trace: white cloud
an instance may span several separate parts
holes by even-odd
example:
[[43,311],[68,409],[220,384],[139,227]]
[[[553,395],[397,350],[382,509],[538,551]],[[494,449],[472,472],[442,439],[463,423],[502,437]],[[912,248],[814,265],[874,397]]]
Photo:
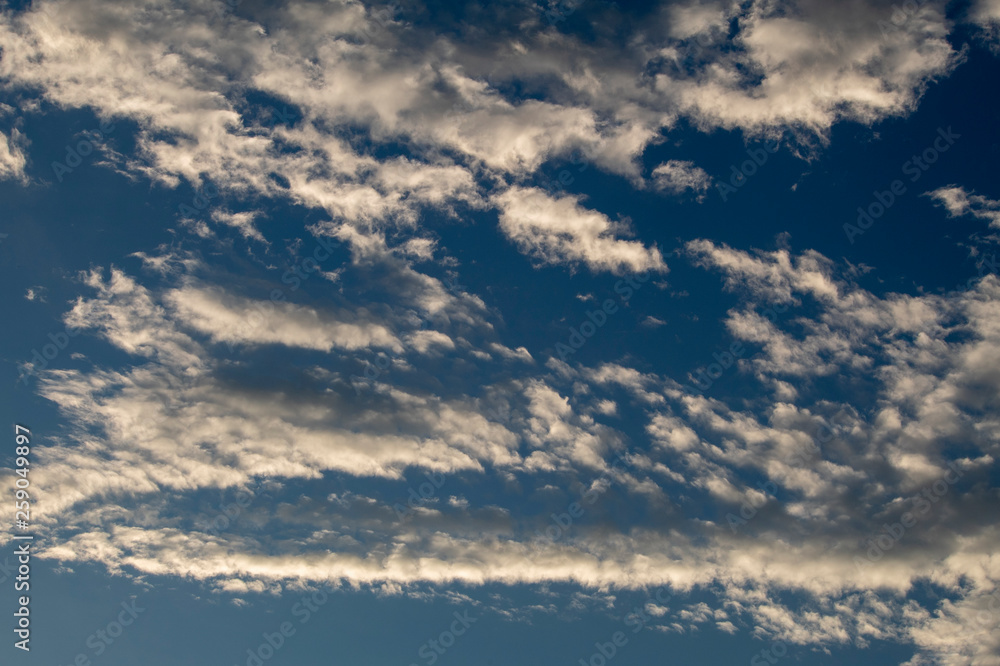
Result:
[[972,22],[980,27],[987,42],[995,52],[1000,51],[1000,0],[978,0],[973,2],[969,10],[968,17]]
[[244,237],[258,241],[266,244],[268,242],[254,224],[256,218],[262,214],[258,211],[251,211],[235,213],[222,210],[215,210],[210,214],[213,221],[236,228]]
[[574,196],[554,198],[538,188],[513,187],[494,199],[500,210],[500,229],[524,252],[542,263],[551,264],[585,264],[591,271],[632,272],[654,271],[665,272],[667,268],[658,249],[645,247],[641,242],[621,239],[617,236],[629,232],[625,224],[612,222],[602,213],[584,208]]
[[681,194],[689,190],[698,195],[701,201],[704,197],[704,193],[711,185],[712,179],[705,171],[690,161],[671,160],[656,167],[650,174],[656,189],[674,194]]
[[[876,25],[885,9],[854,0],[846,12],[818,0],[803,0],[787,13],[769,4],[697,3],[666,6],[634,31],[628,51],[602,39],[585,42],[565,32],[553,32],[539,16],[525,10],[514,48],[507,34],[463,30],[447,37],[412,24],[405,10],[391,19],[367,14],[361,4],[335,1],[322,10],[298,2],[260,12],[248,4],[238,13],[218,14],[213,6],[192,2],[174,6],[151,0],[125,4],[47,1],[0,19],[1,74],[14,85],[37,89],[51,102],[63,108],[93,108],[100,117],[128,118],[138,124],[137,153],[111,157],[117,167],[173,187],[183,179],[199,185],[206,177],[226,192],[284,198],[326,211],[334,219],[370,231],[372,226],[415,226],[428,206],[455,216],[464,208],[482,209],[491,195],[478,184],[505,175],[522,179],[551,158],[577,153],[594,166],[641,182],[639,157],[683,116],[707,130],[720,127],[775,135],[791,128],[806,144],[824,135],[839,117],[869,122],[910,110],[928,80],[948,72],[958,58],[946,40],[949,25],[937,5],[928,2],[898,31],[884,38]],[[292,121],[270,124],[246,109],[246,90],[265,91],[293,109]],[[407,146],[408,155],[377,159],[336,132],[337,127],[362,128],[376,146]],[[704,173],[675,166],[659,173],[662,186],[704,188]],[[509,99],[500,91],[514,79],[550,90],[547,99]],[[669,64],[670,54],[679,59],[693,43],[699,49],[693,72]],[[0,163],[21,170],[19,153],[9,144]],[[734,48],[720,49],[724,26],[735,25]],[[612,263],[657,265],[653,257],[613,259]],[[226,218],[250,237],[258,238],[246,219]]]
[[949,70],[957,56],[945,39],[949,26],[938,3],[929,3],[900,30],[883,35],[877,24],[887,18],[892,9],[859,0],[835,5],[818,0],[797,1],[793,13],[771,3],[753,3],[744,15],[731,4],[726,17],[738,19],[739,29],[731,50],[702,49],[704,64],[692,78],[676,78],[663,74],[657,77],[657,90],[677,100],[685,114],[693,117],[704,126],[739,127],[754,133],[771,133],[781,127],[803,127],[822,135],[837,119],[851,118],[865,122],[909,111],[926,83],[933,77]]
[[534,359],[526,348],[521,346],[515,350],[498,343],[492,343],[488,346],[491,350],[508,360],[517,360],[529,363],[533,363]]
[[822,301],[835,301],[839,299],[839,286],[832,276],[832,266],[830,261],[815,251],[808,251],[793,260],[788,251],[783,249],[772,252],[758,252],[756,257],[742,251],[733,250],[725,245],[717,245],[707,240],[694,240],[686,243],[686,249],[697,265],[716,268],[725,274],[725,286],[731,290],[743,290],[754,294],[769,302],[780,304],[794,302],[793,292],[807,293]]
[[[790,644],[828,645],[879,639],[913,642],[922,652],[913,662],[988,663],[996,651],[997,616],[980,617],[1000,577],[997,530],[980,519],[996,506],[988,472],[999,455],[996,394],[1000,391],[1000,283],[990,276],[963,294],[876,297],[817,252],[748,252],[704,240],[687,243],[687,254],[745,300],[724,320],[730,335],[761,350],[733,370],[758,387],[743,404],[683,392],[676,381],[614,361],[589,368],[551,361],[540,368],[520,340],[499,342],[482,298],[412,268],[440,253],[421,225],[428,209],[447,218],[496,207],[502,232],[535,262],[615,272],[667,271],[661,252],[574,196],[555,197],[524,185],[543,163],[572,154],[638,184],[644,152],[684,119],[695,125],[821,141],[839,118],[871,122],[910,111],[927,83],[957,62],[941,4],[927,3],[898,30],[883,36],[877,24],[889,8],[863,3],[672,3],[628,35],[628,50],[600,35],[585,41],[526,17],[512,34],[475,25],[440,33],[400,17],[379,23],[359,3],[291,4],[221,16],[207,3],[40,2],[0,18],[0,77],[64,109],[88,109],[138,126],[136,153],[110,157],[122,172],[168,186],[210,180],[226,192],[250,199],[273,197],[328,214],[310,230],[348,243],[352,264],[372,290],[391,295],[376,309],[359,302],[322,306],[250,298],[234,286],[193,277],[192,263],[139,254],[145,267],[174,285],[153,290],[117,269],[85,276],[95,296],[77,299],[65,317],[129,354],[121,369],[43,370],[41,390],[70,420],[69,436],[39,449],[38,515],[48,557],[206,580],[237,594],[320,581],[384,584],[572,581],[594,587],[658,585],[717,590],[726,617],[698,605],[663,614],[661,628],[686,631],[709,622],[727,631],[745,621]],[[329,503],[325,474],[379,478],[406,496],[404,476],[412,469],[462,476],[463,483],[496,473],[504,492],[437,502],[401,524],[387,499],[347,491]],[[186,522],[195,490],[240,488],[263,476],[282,482],[281,500],[254,508],[255,527],[280,522],[291,536],[264,544],[252,528],[206,536]],[[859,573],[856,549],[938,474],[956,456],[969,484],[955,487],[890,554]],[[592,489],[605,498],[563,539],[546,543],[533,535],[550,517],[521,500],[536,482],[565,505]],[[689,162],[671,161],[652,170],[653,183],[668,191],[704,192],[708,175]],[[932,193],[951,212],[996,221],[997,202],[953,186]],[[264,91],[295,109],[295,119],[266,128],[246,106],[247,90]],[[857,390],[833,441],[817,443],[816,428],[846,407],[816,389],[834,377]],[[0,135],[0,176],[21,178],[27,136]],[[384,351],[410,371],[381,376],[361,398],[355,373]],[[818,315],[771,322],[751,306],[806,304]],[[724,515],[749,499],[763,507],[744,533],[730,530]],[[213,218],[260,242],[254,214],[219,210]],[[918,580],[947,588],[951,601],[922,605],[905,596]],[[657,519],[619,526],[611,498],[638,503]],[[505,97],[505,83],[545,89],[544,99]],[[753,485],[762,477],[782,487],[782,503]],[[276,373],[269,345],[297,359]],[[189,222],[190,233],[207,238],[227,230]],[[611,468],[611,459],[628,446],[627,468]],[[594,419],[633,424],[628,435]]]
[[395,335],[384,325],[368,321],[345,313],[322,312],[312,308],[291,303],[249,299],[230,294],[218,289],[191,286],[172,291],[165,296],[165,300],[177,313],[180,321],[219,342],[238,344],[277,344],[326,351],[338,348],[351,350],[372,347],[382,347],[401,352],[402,345]]
[[0,131],[0,180],[9,179],[18,181],[23,183],[28,181],[25,171],[27,159],[24,153],[26,138],[16,129],[12,129],[9,137]]
[[[467,398],[467,386],[441,386],[436,394],[387,385],[363,400],[354,394],[334,344],[323,367],[289,368],[267,383],[243,383],[233,373],[264,371],[264,359],[245,354],[235,363],[193,340],[219,328],[193,325],[197,299],[209,299],[213,309],[237,313],[239,300],[212,286],[166,288],[161,298],[118,271],[86,277],[97,297],[77,300],[66,319],[86,326],[135,356],[123,372],[44,370],[41,389],[77,426],[70,439],[39,450],[37,520],[49,543],[44,557],[104,563],[109,568],[274,586],[348,579],[356,584],[574,582],[591,587],[670,584],[676,592],[717,585],[719,603],[664,609],[655,626],[687,632],[704,624],[751,623],[766,635],[793,644],[826,646],[873,640],[911,641],[923,656],[956,666],[988,657],[1000,615],[983,614],[1000,578],[998,530],[976,518],[996,502],[986,478],[999,451],[1000,422],[979,417],[994,410],[1000,383],[1000,283],[987,276],[971,291],[942,296],[876,297],[837,277],[838,266],[813,254],[753,253],[701,243],[692,257],[729,278],[751,278],[742,296],[750,306],[776,295],[792,300],[813,293],[821,313],[789,330],[767,321],[775,340],[750,365],[762,392],[791,371],[803,377],[795,399],[753,409],[682,392],[674,381],[619,364],[594,367],[505,365],[518,374],[490,387],[482,401]],[[597,498],[571,532],[555,541],[537,539],[531,525],[546,529],[546,509],[536,516],[519,500],[464,491],[460,499],[435,502],[399,522],[390,496],[375,498],[348,490],[329,503],[314,501],[327,471],[397,480],[398,498],[406,499],[404,475],[412,467],[470,481],[495,470],[515,488],[545,486],[547,495],[566,506],[594,488]],[[263,477],[281,482],[280,499],[249,508],[246,525],[209,535],[190,525],[189,493],[200,488],[236,489]],[[879,561],[868,563],[860,546],[944,474],[947,449],[961,442],[963,484],[953,486]],[[809,383],[828,371],[826,363],[872,398],[848,411]],[[610,533],[603,521],[622,496],[649,508],[661,523],[637,522]],[[645,418],[650,447],[594,420],[597,415]],[[917,580],[934,580],[954,599],[935,608],[905,595]],[[735,532],[725,517],[748,502],[761,511]],[[745,310],[733,309],[727,322],[739,339],[752,333]],[[280,521],[287,537],[262,543],[259,529]],[[781,503],[754,484],[763,477],[782,489]],[[269,313],[271,318],[311,319],[293,308]],[[438,361],[428,355],[406,357],[419,370]],[[835,424],[835,437],[819,440],[821,424]],[[781,591],[795,591],[800,601],[781,603]],[[277,337],[282,328],[269,320],[260,327]],[[211,506],[195,512],[197,520],[213,518]],[[957,325],[967,334],[951,340],[946,332]],[[243,595],[243,585],[222,583]],[[958,646],[979,646],[963,655]]]
[[1000,228],[1000,201],[990,199],[981,195],[971,194],[961,187],[948,186],[926,193],[945,207],[951,217],[970,215],[980,219],[988,220],[991,228]]

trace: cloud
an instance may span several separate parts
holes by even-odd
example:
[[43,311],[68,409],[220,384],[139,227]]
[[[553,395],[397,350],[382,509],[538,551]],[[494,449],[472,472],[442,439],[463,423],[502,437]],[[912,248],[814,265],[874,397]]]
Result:
[[179,330],[164,308],[147,289],[118,269],[112,268],[108,279],[104,280],[100,271],[94,270],[84,276],[85,283],[97,292],[97,297],[92,299],[78,298],[74,306],[64,317],[67,325],[82,329],[95,329],[108,341],[130,354],[158,360],[179,367],[195,370],[203,368],[204,348]]
[[[507,2],[443,31],[406,12],[380,19],[359,3],[252,5],[221,15],[212,3],[43,2],[0,16],[0,77],[62,109],[85,109],[135,129],[135,151],[106,158],[117,170],[160,187],[209,183],[254,207],[271,198],[323,214],[309,232],[345,243],[363,296],[344,295],[330,282],[316,301],[289,288],[273,301],[270,268],[254,280],[209,270],[193,257],[135,255],[159,282],[141,280],[117,268],[90,271],[63,319],[124,352],[86,372],[54,367],[39,372],[41,393],[65,414],[68,431],[38,448],[40,557],[102,563],[113,571],[194,577],[236,595],[319,582],[388,585],[572,582],[601,589],[662,585],[707,594],[724,614],[694,603],[655,615],[659,630],[747,626],[789,643],[822,647],[878,640],[910,642],[924,663],[990,663],[1000,622],[990,606],[1000,575],[997,529],[982,518],[994,510],[1000,380],[1000,283],[992,276],[943,295],[874,294],[857,286],[856,275],[818,252],[744,250],[700,238],[686,243],[686,256],[740,299],[724,320],[726,331],[751,351],[729,371],[750,388],[735,402],[724,386],[702,396],[620,354],[588,366],[533,362],[529,341],[499,338],[496,313],[459,281],[460,264],[438,247],[428,223],[495,215],[506,238],[536,263],[618,273],[668,270],[659,249],[575,196],[552,196],[528,185],[547,162],[578,154],[596,168],[641,184],[646,149],[684,126],[778,136],[810,147],[844,118],[869,123],[911,111],[928,81],[948,73],[958,60],[941,4],[927,3],[896,31],[881,34],[888,3],[671,3],[620,35],[551,29],[533,6]],[[948,471],[951,461],[964,475],[882,559],[869,563],[865,547]],[[215,516],[203,493],[228,493],[269,478],[276,498],[250,507],[246,523],[209,535],[197,523]],[[222,226],[187,223],[185,242],[236,233],[266,243],[255,213],[219,209],[211,217]],[[652,185],[669,192],[705,192],[708,176],[691,162],[671,160],[652,170]],[[426,473],[445,475],[454,488],[401,522],[392,504]],[[931,193],[953,215],[970,214],[996,224],[996,202],[954,186]],[[26,135],[0,135],[0,176],[24,175]],[[571,504],[584,501],[587,514],[555,538],[539,538]],[[366,363],[391,355],[390,370],[365,384]],[[771,321],[758,310],[775,304],[803,310]],[[912,591],[928,581],[948,594],[931,600]],[[756,512],[737,530],[731,521],[747,504]],[[287,120],[266,122],[276,108],[290,109]],[[437,278],[414,267],[436,261]],[[520,20],[495,21],[506,10]]]
[[1000,51],[1000,0],[978,0],[973,3],[968,11],[968,18],[982,30],[982,35],[987,43],[994,52]]
[[520,346],[515,350],[498,343],[491,343],[488,348],[508,360],[517,360],[533,364],[534,360],[530,353],[524,346]]
[[658,249],[647,248],[639,241],[622,240],[616,236],[629,231],[625,223],[614,223],[600,212],[589,210],[580,205],[578,197],[568,196],[554,198],[538,188],[513,187],[494,199],[500,210],[500,228],[522,251],[543,264],[585,264],[592,272],[607,271],[618,273],[651,271],[664,272],[668,270]]
[[212,210],[211,217],[213,221],[236,228],[246,238],[256,240],[266,244],[266,239],[256,227],[254,223],[255,219],[260,216],[260,211],[251,211],[235,213],[221,210]]
[[[767,3],[753,3],[744,14],[731,5],[725,16],[739,25],[731,49],[723,50],[721,41],[710,41],[707,47],[694,48],[703,62],[694,75],[682,76],[667,72],[657,75],[657,91],[676,100],[684,112],[704,127],[740,128],[755,134],[773,134],[780,128],[805,128],[821,137],[834,121],[845,118],[867,122],[910,111],[929,79],[948,71],[956,62],[956,55],[946,40],[948,26],[941,7],[930,2],[901,29],[883,35],[878,26],[879,19],[887,19],[891,10],[883,5],[856,0],[834,7],[819,0],[797,2],[792,14]],[[663,51],[682,58],[685,52],[676,47]]]
[[0,180],[5,179],[14,180],[23,183],[27,183],[27,176],[25,170],[27,163],[27,159],[24,153],[27,142],[26,137],[15,128],[11,130],[9,137],[0,131]]
[[[165,186],[210,182],[231,195],[281,198],[326,212],[334,219],[369,232],[374,227],[415,227],[430,208],[454,216],[505,199],[496,177],[527,178],[548,160],[577,153],[597,168],[641,182],[640,156],[683,118],[708,131],[721,128],[776,135],[788,132],[807,144],[822,138],[841,117],[868,122],[910,111],[928,81],[949,72],[959,58],[946,41],[949,25],[937,4],[927,3],[899,30],[883,37],[876,24],[888,9],[854,0],[845,12],[817,0],[798,1],[792,13],[766,4],[691,3],[666,5],[636,27],[627,52],[600,32],[594,40],[555,30],[530,6],[515,3],[484,10],[481,25],[457,24],[453,34],[425,27],[409,7],[389,16],[353,2],[333,2],[322,11],[297,1],[263,9],[247,4],[236,14],[199,2],[61,2],[49,0],[0,19],[4,57],[0,72],[11,84],[34,90],[59,108],[92,108],[99,117],[131,119],[138,128],[134,155],[108,155],[111,165]],[[674,160],[653,178],[665,188],[703,191],[705,174]],[[11,174],[23,169],[12,138],[0,161]],[[546,90],[543,98],[521,98],[509,92],[513,83]],[[274,109],[250,101],[250,93],[272,97]],[[257,239],[245,218],[225,218]],[[656,266],[655,258],[631,258],[626,263]],[[730,24],[734,30],[731,49],[723,44]],[[364,146],[350,137],[355,130],[367,138]],[[204,236],[208,229],[195,224],[191,231]],[[289,118],[274,123],[278,109]]]
[[688,190],[698,195],[698,201],[703,200],[705,191],[711,186],[712,179],[705,171],[690,161],[671,160],[658,166],[652,171],[651,176],[655,189],[673,194],[681,194]]
[[325,312],[291,303],[247,299],[216,289],[191,286],[172,291],[165,296],[165,301],[176,311],[181,322],[211,337],[212,341],[239,344],[279,344],[291,347],[328,351],[337,348],[353,350],[375,346],[399,351],[403,348],[397,337],[384,325],[363,320],[363,313]]
[[945,207],[951,217],[970,215],[979,219],[988,220],[990,228],[1000,228],[1000,201],[990,199],[981,195],[971,194],[961,187],[948,186],[926,193],[932,198]]
[[725,245],[719,245],[707,240],[700,239],[687,242],[685,248],[697,265],[719,269],[725,276],[725,284],[727,289],[752,293],[772,303],[786,303],[795,302],[794,292],[807,293],[815,298],[825,301],[838,301],[841,287],[832,275],[832,265],[828,259],[815,251],[809,251],[793,259],[788,251],[783,249],[772,252],[758,252],[756,257],[746,252],[732,249]]
[[[131,354],[122,370],[45,370],[40,373],[42,394],[57,405],[74,427],[38,452],[38,525],[51,545],[39,555],[64,561],[96,561],[115,571],[190,576],[208,583],[238,579],[264,588],[346,580],[354,584],[540,583],[566,580],[595,589],[669,585],[676,593],[711,589],[719,602],[664,610],[654,623],[661,630],[688,631],[707,623],[755,624],[764,635],[796,645],[825,646],[881,640],[913,643],[924,658],[959,665],[969,644],[986,660],[1000,617],[987,612],[1000,576],[1000,532],[980,519],[997,498],[987,475],[999,455],[997,424],[980,416],[998,409],[1000,282],[988,275],[967,291],[941,295],[877,297],[851,283],[850,270],[814,253],[741,251],[704,241],[691,246],[694,262],[748,285],[725,322],[734,336],[751,344],[759,326],[772,326],[760,352],[739,368],[765,397],[737,404],[685,392],[675,380],[613,362],[595,366],[504,364],[504,379],[481,385],[478,398],[461,381],[418,389],[388,382],[364,398],[355,393],[347,373],[352,359],[334,341],[302,346],[290,331],[330,332],[320,313],[298,306],[264,312],[260,337],[314,353],[277,374],[265,355],[250,348],[230,358],[225,347],[207,343],[226,334],[225,317],[242,312],[248,301],[178,273],[179,286],[152,290],[116,270],[84,276],[95,297],[77,299],[65,317]],[[232,492],[267,477],[274,499],[249,506],[245,521],[220,532],[201,531],[218,511],[195,498],[200,489]],[[949,472],[950,459],[962,475],[882,557],[869,561],[865,545],[906,511],[919,512],[914,499]],[[425,479],[410,470],[442,475],[443,499],[400,521],[392,504]],[[752,322],[749,311],[772,297],[815,300],[816,318]],[[557,538],[539,538],[570,502],[581,502],[586,514]],[[950,601],[930,602],[909,593],[923,579],[947,589]],[[839,401],[815,382],[836,373],[854,388]],[[799,378],[793,398],[765,399],[789,374]],[[614,425],[617,416],[643,424],[646,437],[627,436]],[[439,357],[419,354],[405,357],[426,377]],[[345,490],[329,502],[329,472],[343,474]],[[645,509],[618,528],[621,502]],[[487,326],[467,344],[493,351]],[[509,486],[499,493],[480,482],[495,474]],[[512,497],[546,498],[536,509]],[[743,525],[727,517],[747,515],[743,506],[756,507]],[[371,478],[387,485],[371,493]]]

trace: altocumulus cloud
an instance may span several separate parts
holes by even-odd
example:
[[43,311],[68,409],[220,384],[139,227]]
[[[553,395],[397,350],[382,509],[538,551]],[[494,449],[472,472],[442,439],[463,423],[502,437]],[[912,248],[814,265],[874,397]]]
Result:
[[[744,273],[759,276],[727,323],[735,337],[763,347],[746,369],[758,386],[759,403],[737,410],[717,400],[688,394],[673,380],[617,364],[589,367],[550,360],[542,372],[504,355],[504,375],[479,399],[454,386],[435,396],[406,391],[405,381],[368,403],[348,390],[346,372],[321,370],[338,352],[331,346],[306,380],[252,389],[232,380],[234,368],[267,362],[253,356],[229,357],[187,310],[156,303],[172,298],[170,289],[156,295],[116,272],[111,284],[87,277],[99,294],[76,304],[66,319],[92,329],[136,359],[126,371],[43,371],[41,391],[81,426],[101,424],[101,443],[82,433],[39,454],[39,519],[54,539],[45,557],[100,561],[111,569],[192,576],[226,588],[234,577],[286,585],[296,580],[382,584],[574,581],[589,586],[629,587],[668,584],[681,591],[716,582],[727,609],[721,621],[752,621],[780,640],[805,645],[885,638],[915,642],[931,654],[951,649],[934,636],[987,602],[995,591],[997,529],[970,518],[996,502],[987,479],[998,451],[996,429],[976,417],[980,409],[994,409],[1000,375],[1000,340],[992,323],[1000,314],[1000,282],[989,274],[968,291],[938,296],[878,298],[851,283],[834,264],[814,255],[749,254],[703,241],[696,245],[700,262],[728,278]],[[523,523],[545,527],[547,518],[501,497],[436,506],[407,521],[398,520],[390,499],[366,496],[362,485],[333,504],[308,499],[326,471],[399,480],[407,467],[466,477],[501,472],[530,487],[541,473],[558,475],[568,503],[580,499],[601,476],[626,498],[668,516],[668,529],[639,521],[609,542],[604,531],[585,521],[559,541],[539,540]],[[263,514],[264,524],[285,522],[276,541],[249,530],[205,535],[176,523],[185,495],[201,488],[244,488],[260,477],[274,478],[289,490],[287,508]],[[912,497],[947,473],[948,452],[960,442],[966,452],[954,460],[964,479],[909,533],[904,547],[858,571],[856,543],[910,506]],[[834,404],[804,381],[840,373],[865,384],[875,397],[866,418],[839,419],[836,446],[820,448],[813,433],[847,403]],[[624,432],[592,418],[621,390],[646,421],[647,444],[626,450]],[[755,311],[775,296],[814,301],[824,312],[804,330],[784,331]],[[725,516],[747,501],[761,507],[754,478],[769,477],[783,492],[737,533],[730,530]],[[904,595],[915,581],[931,576],[957,597],[941,612],[931,613]],[[673,499],[683,494],[719,509],[711,520]],[[987,654],[995,639],[995,619],[972,634]],[[145,504],[142,523],[121,519],[120,508]],[[794,605],[770,594],[795,589],[806,599]],[[955,341],[927,346],[956,327],[968,333]],[[364,537],[347,539],[336,526],[346,524],[363,529]],[[418,370],[427,358],[414,349],[406,358]],[[295,347],[294,336],[267,338],[270,344]],[[114,514],[115,526],[106,530],[101,516]],[[457,569],[449,563],[458,552],[466,565]],[[814,460],[805,470],[790,460]],[[211,519],[207,509],[191,525]],[[624,452],[628,466],[613,463]]]
[[[103,163],[161,190],[212,185],[225,198],[250,202],[235,213],[222,205],[206,216],[221,238],[231,231],[262,266],[282,240],[257,203],[284,202],[316,215],[294,232],[303,246],[328,237],[343,243],[344,273],[323,273],[330,298],[309,300],[302,291],[271,301],[272,283],[211,263],[213,253],[237,250],[190,223],[182,248],[143,248],[141,272],[103,264],[79,275],[62,319],[125,359],[116,367],[97,358],[86,372],[57,362],[37,372],[39,393],[58,407],[69,426],[37,455],[39,558],[100,564],[114,572],[191,577],[218,591],[240,593],[347,584],[399,589],[420,585],[569,582],[598,589],[668,586],[680,594],[709,589],[713,602],[652,609],[649,624],[665,631],[688,631],[710,624],[730,633],[752,625],[775,642],[821,648],[887,640],[917,647],[911,664],[1000,664],[1000,613],[988,613],[1000,579],[1000,533],[994,523],[998,422],[1000,378],[1000,280],[989,274],[962,290],[938,294],[872,293],[833,252],[749,249],[689,236],[671,261],[705,274],[739,302],[722,319],[728,333],[752,350],[731,371],[749,386],[744,400],[690,394],[684,382],[617,348],[590,364],[547,358],[511,331],[487,298],[445,278],[461,262],[441,247],[438,225],[484,224],[533,267],[601,275],[669,274],[662,250],[601,198],[537,188],[543,165],[577,156],[628,187],[701,197],[711,180],[696,160],[643,161],[644,154],[681,126],[787,141],[805,156],[823,147],[840,121],[870,123],[911,112],[928,84],[960,64],[942,3],[927,1],[899,29],[883,34],[877,23],[893,10],[887,2],[706,4],[674,3],[652,8],[623,43],[611,28],[582,38],[553,26],[534,3],[498,3],[441,30],[408,3],[387,19],[359,2],[254,4],[222,12],[213,2],[42,2],[0,15],[0,78],[46,105],[131,123],[136,144],[126,153],[104,148]],[[885,557],[858,569],[865,541],[913,507],[913,497],[957,467],[962,477]],[[248,507],[253,521],[206,533],[218,510],[195,499],[206,489],[235,494],[263,480],[277,500]],[[0,178],[30,182],[29,139],[4,111],[0,132]],[[929,193],[949,214],[997,225],[997,201],[957,184]],[[405,494],[408,473],[446,475],[449,501],[429,502],[402,520],[392,506]],[[583,501],[584,515],[559,539],[539,539],[556,507]],[[267,123],[245,110],[253,94],[296,109],[289,123]],[[997,3],[981,2],[967,14],[982,38],[995,46]],[[360,392],[355,385],[367,364],[392,356],[392,368]],[[933,608],[909,593],[928,579],[949,597]],[[775,304],[802,306],[811,316],[768,320],[759,310]],[[747,503],[759,508],[752,521],[733,532],[726,517]],[[852,401],[823,391],[837,377],[863,398]],[[639,510],[622,525],[610,499],[623,499]],[[818,443],[815,433],[839,413],[835,439]],[[763,477],[781,490],[776,497],[758,490]],[[358,274],[353,290],[337,282]],[[399,490],[383,497],[376,482]]]

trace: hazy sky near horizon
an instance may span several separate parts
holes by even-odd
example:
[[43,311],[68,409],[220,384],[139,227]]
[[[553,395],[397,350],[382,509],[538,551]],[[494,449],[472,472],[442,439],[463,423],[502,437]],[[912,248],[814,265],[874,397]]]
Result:
[[[390,3],[233,0],[14,2],[0,13],[0,263],[7,323],[0,334],[9,438],[2,457],[11,528],[0,532],[0,605],[7,618],[4,664],[231,665],[782,664],[1000,665],[1000,397],[1000,187],[997,183],[1000,2],[598,2]],[[14,647],[16,534],[31,533],[31,652]],[[15,423],[30,429],[30,529],[14,528]]]

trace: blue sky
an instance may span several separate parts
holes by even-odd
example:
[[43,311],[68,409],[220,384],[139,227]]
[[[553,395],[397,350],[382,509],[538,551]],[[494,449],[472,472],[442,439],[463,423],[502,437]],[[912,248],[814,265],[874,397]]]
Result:
[[32,534],[30,653],[4,644],[4,664],[574,664],[719,663],[1000,664],[1000,565],[997,528],[1000,319],[997,97],[1000,7],[996,2],[796,2],[558,3],[108,2],[19,2],[0,13],[0,257],[8,325],[0,332],[9,441],[1,456],[14,499],[15,423],[30,428],[30,527],[0,533],[0,606],[15,613],[15,535]]

